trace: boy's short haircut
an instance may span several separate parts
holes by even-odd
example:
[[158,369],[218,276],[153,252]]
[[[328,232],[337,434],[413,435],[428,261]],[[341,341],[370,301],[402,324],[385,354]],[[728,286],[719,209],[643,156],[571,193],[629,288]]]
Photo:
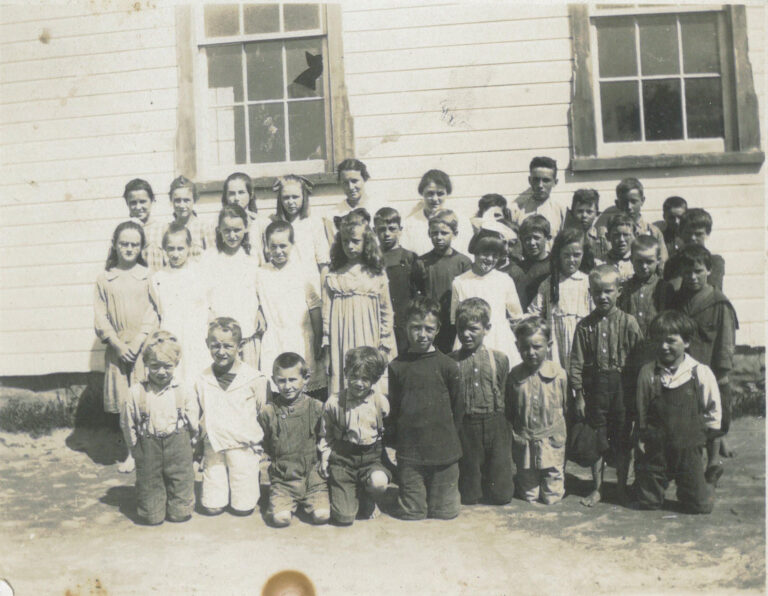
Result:
[[664,200],[663,207],[663,212],[667,212],[671,209],[678,208],[683,208],[687,209],[687,201],[683,197],[677,196],[671,196]]
[[557,176],[557,162],[552,158],[545,156],[535,156],[531,161],[529,165],[529,172],[536,168],[541,167],[551,169],[553,170],[554,178],[558,177]]
[[706,210],[699,208],[693,208],[685,212],[681,219],[680,226],[681,229],[688,228],[705,228],[707,235],[711,234],[713,222],[711,215]]
[[267,244],[269,243],[270,237],[276,233],[287,231],[289,232],[289,240],[292,245],[295,241],[294,236],[294,230],[292,226],[289,222],[281,220],[274,220],[267,227],[264,234]]
[[348,158],[339,163],[337,167],[338,176],[338,180],[341,181],[341,171],[359,171],[364,181],[367,181],[370,177],[367,167],[362,161],[356,159]]
[[616,266],[608,264],[602,264],[595,267],[589,274],[589,280],[590,288],[594,282],[608,279],[612,279],[617,286],[619,285],[620,275],[618,268]]
[[533,214],[524,219],[520,226],[519,233],[521,240],[535,232],[541,232],[547,239],[551,238],[551,227],[549,221],[544,216],[537,214]]
[[437,224],[447,225],[452,231],[454,235],[458,235],[458,218],[455,212],[449,209],[439,209],[433,216],[429,218],[428,225],[428,229],[431,229],[432,225]]
[[539,332],[549,341],[551,337],[551,330],[547,320],[539,316],[531,316],[524,319],[515,327],[514,332],[516,338],[518,342]]
[[616,228],[620,226],[629,226],[634,232],[634,220],[630,216],[625,213],[618,213],[610,218],[608,222],[607,229],[608,235]]
[[489,304],[484,299],[477,297],[473,297],[463,300],[458,304],[456,314],[456,325],[460,328],[464,325],[474,322],[479,322],[486,328],[490,322],[491,309]]
[[283,370],[292,368],[299,365],[301,374],[305,378],[309,376],[310,371],[304,358],[299,354],[292,352],[284,352],[277,356],[273,362],[272,371],[273,376],[277,370]]
[[187,188],[191,189],[193,196],[193,202],[197,204],[199,197],[198,190],[196,184],[191,180],[182,175],[172,181],[169,191],[169,196],[172,200],[173,191],[183,188]]
[[499,207],[503,209],[507,208],[507,199],[502,195],[495,193],[490,193],[482,196],[478,201],[478,211],[477,215],[480,216],[492,207]]
[[652,235],[638,235],[632,242],[631,247],[631,252],[633,255],[635,251],[639,251],[655,249],[657,258],[660,258],[660,246],[658,240]]
[[695,321],[685,314],[679,311],[673,310],[665,310],[658,314],[651,322],[649,328],[649,337],[659,338],[669,335],[680,335],[685,342],[690,342],[693,338],[696,332],[696,325]]
[[506,252],[505,244],[502,235],[497,232],[482,228],[471,239],[468,246],[468,252],[473,255],[491,253],[495,254],[499,258],[505,256]]
[[637,178],[633,177],[627,177],[620,181],[616,188],[616,196],[620,197],[632,190],[638,190],[644,198],[644,188],[641,182]]
[[184,234],[186,244],[188,247],[192,245],[192,238],[190,230],[186,226],[177,224],[176,222],[172,222],[168,227],[164,233],[162,239],[162,248],[165,248],[169,239],[172,235],[179,234]]
[[594,205],[596,213],[599,210],[599,194],[597,190],[589,188],[583,188],[575,191],[572,197],[571,207],[572,209],[579,205]]
[[131,192],[142,190],[146,192],[153,203],[155,199],[154,193],[150,184],[145,179],[136,178],[129,181],[125,186],[123,197],[126,201]]
[[238,322],[234,319],[230,317],[217,317],[209,323],[207,336],[209,339],[213,331],[218,330],[231,333],[235,341],[239,344],[242,339],[242,331]]
[[398,211],[391,207],[382,207],[375,213],[374,220],[374,226],[379,222],[383,223],[387,225],[393,223],[395,223],[400,226],[402,225],[401,217]]
[[691,244],[683,247],[678,254],[679,258],[680,267],[684,269],[699,264],[705,265],[706,269],[711,271],[712,267],[712,256],[710,252],[706,247],[696,244]]
[[437,301],[431,298],[424,296],[418,296],[410,301],[405,317],[406,323],[415,317],[424,318],[429,315],[433,315],[439,322],[441,309]]
[[181,347],[176,336],[169,332],[164,330],[158,330],[151,334],[146,341],[143,351],[142,359],[145,364],[152,360],[156,360],[161,357],[165,357],[176,365],[178,364],[181,357]]
[[425,187],[431,183],[444,187],[449,196],[452,192],[452,186],[450,178],[447,173],[437,169],[433,169],[426,172],[422,177],[418,186],[418,192],[421,196]]
[[344,374],[348,378],[354,375],[358,375],[371,382],[376,383],[381,378],[385,371],[387,366],[387,362],[378,349],[368,346],[361,346],[347,351],[344,358]]

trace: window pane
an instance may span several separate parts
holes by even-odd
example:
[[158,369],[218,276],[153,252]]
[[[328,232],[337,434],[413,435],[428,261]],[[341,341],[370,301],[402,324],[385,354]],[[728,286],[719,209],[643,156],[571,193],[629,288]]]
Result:
[[208,68],[208,81],[210,105],[225,105],[243,101],[243,92],[241,58],[241,45],[228,45],[226,46],[211,46],[206,49]]
[[219,5],[205,5],[204,10],[205,34],[210,37],[221,36],[236,35],[240,33],[238,7],[236,4],[221,4]]
[[676,16],[660,16],[658,17],[647,17],[638,20],[640,37],[641,68],[643,75],[679,74],[679,52],[677,36]]
[[715,14],[703,14],[701,15],[685,15],[680,17],[681,27],[684,69],[686,73],[720,73],[720,61],[718,49],[718,41],[717,18]]
[[626,82],[608,82],[600,84],[603,133],[604,142],[636,141],[641,140],[639,99],[637,82],[632,81]]
[[245,4],[243,8],[244,30],[245,34],[250,34],[271,33],[279,31],[279,5],[275,4],[259,5]]
[[669,79],[665,80],[643,81],[644,116],[646,140],[667,140],[683,138],[682,123],[682,113],[680,83],[679,79]]
[[210,145],[209,149],[214,164],[221,165],[236,163],[241,164],[246,163],[244,108],[240,106],[226,108],[222,108],[209,111],[208,128],[208,136]]
[[708,78],[704,79],[685,79],[686,110],[688,133],[688,138],[724,138],[724,130],[721,83],[720,78]]
[[320,39],[309,39],[311,40],[290,41],[285,43],[287,66],[288,97],[294,98],[305,97],[323,97],[323,67],[322,44]]
[[249,122],[251,163],[281,162],[286,160],[285,147],[285,136],[283,106],[283,102],[253,105],[249,106]]
[[282,41],[269,41],[245,44],[248,84],[248,97],[250,101],[278,99],[283,99]]
[[289,119],[290,161],[313,159],[325,159],[325,115],[324,104],[323,100],[313,101],[290,102],[288,105]]
[[597,28],[598,40],[598,53],[599,73],[600,77],[632,76],[637,74],[637,64],[635,48],[634,25],[632,19],[601,19]]
[[314,29],[320,28],[319,5],[313,4],[284,4],[284,21],[285,31],[292,31]]

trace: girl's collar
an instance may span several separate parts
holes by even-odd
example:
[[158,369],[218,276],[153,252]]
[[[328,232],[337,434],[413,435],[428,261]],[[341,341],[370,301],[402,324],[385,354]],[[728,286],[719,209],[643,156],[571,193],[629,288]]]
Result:
[[123,275],[129,275],[138,280],[146,280],[149,276],[149,272],[148,268],[139,264],[135,264],[131,269],[121,269],[114,267],[106,271],[105,274],[106,279],[111,281]]

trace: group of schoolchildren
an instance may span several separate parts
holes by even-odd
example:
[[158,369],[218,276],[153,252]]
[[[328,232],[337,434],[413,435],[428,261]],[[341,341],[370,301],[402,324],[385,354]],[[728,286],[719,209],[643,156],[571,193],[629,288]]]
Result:
[[[145,524],[186,521],[193,513],[195,468],[203,475],[199,511],[208,515],[253,513],[265,488],[266,519],[273,527],[286,527],[298,511],[309,522],[345,524],[378,515],[378,504],[393,479],[399,487],[394,514],[404,519],[455,518],[463,504],[507,504],[513,497],[553,505],[565,496],[565,460],[592,468],[593,488],[580,502],[591,507],[600,502],[606,464],[617,468],[618,500],[645,509],[660,509],[668,483],[674,479],[681,508],[698,514],[712,511],[715,487],[723,471],[719,456],[728,456],[729,390],[737,323],[734,309],[722,292],[724,261],[704,248],[713,224],[708,213],[675,196],[664,201],[664,222],[649,224],[642,218],[643,185],[628,177],[616,187],[615,205],[600,214],[597,190],[578,189],[568,210],[549,199],[557,180],[557,163],[549,157],[535,157],[530,164],[529,189],[511,203],[496,193],[481,197],[475,218],[462,219],[446,205],[452,188],[449,176],[438,169],[426,172],[417,188],[422,200],[405,216],[367,196],[367,166],[354,158],[338,164],[338,178],[346,198],[319,218],[310,212],[310,181],[291,175],[276,179],[276,212],[268,217],[257,214],[253,181],[239,172],[226,179],[216,227],[206,226],[195,213],[197,186],[182,175],[170,185],[173,222],[153,219],[154,191],[144,179],[130,180],[123,193],[131,217],[115,228],[106,266],[96,283],[95,328],[106,347],[104,410],[117,415],[129,453],[119,470],[136,472],[138,515]],[[626,485],[634,469],[631,500]]]

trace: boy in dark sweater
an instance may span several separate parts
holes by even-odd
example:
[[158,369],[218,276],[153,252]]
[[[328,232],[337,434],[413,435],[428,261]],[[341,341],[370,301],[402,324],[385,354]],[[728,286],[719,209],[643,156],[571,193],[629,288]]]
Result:
[[394,329],[398,352],[406,352],[408,344],[406,338],[404,317],[409,304],[415,292],[412,283],[412,276],[413,264],[417,257],[416,253],[400,247],[400,237],[402,233],[401,217],[397,210],[390,207],[383,207],[377,211],[374,217],[374,230],[378,238],[389,283],[390,295],[394,313]]
[[462,399],[464,403],[464,418],[460,433],[463,456],[459,463],[460,476],[459,487],[463,504],[477,504],[481,499],[492,504],[506,504],[512,499],[513,489],[511,447],[510,436],[505,417],[505,390],[509,368],[509,358],[502,352],[487,347],[482,343],[491,326],[490,322],[491,308],[483,298],[470,298],[457,305],[456,320],[459,340],[462,347],[449,355],[459,364]]
[[439,329],[434,345],[442,352],[446,354],[452,351],[456,335],[455,326],[450,323],[450,311],[452,284],[454,279],[471,268],[472,262],[468,257],[452,248],[452,242],[458,233],[458,218],[453,211],[445,209],[437,212],[429,221],[429,236],[434,248],[429,252],[421,256],[413,263],[412,282],[415,291],[422,296],[428,297],[437,302],[440,308]]
[[449,357],[436,350],[433,343],[439,329],[440,306],[432,299],[420,297],[411,302],[406,319],[406,329],[409,345],[408,351],[398,356],[389,366],[389,387],[390,415],[385,424],[387,442],[395,447],[399,474],[399,500],[400,516],[408,521],[426,518],[453,519],[460,511],[459,476],[458,460],[463,456],[458,431],[462,424],[464,405],[461,397],[458,365]]
[[670,260],[683,247],[684,243],[681,234],[681,229],[680,225],[683,217],[688,209],[687,201],[683,198],[679,196],[670,196],[663,202],[663,220],[653,223],[662,233],[669,254]]
[[522,245],[523,259],[512,265],[507,269],[507,273],[511,276],[515,283],[522,308],[524,312],[536,296],[540,284],[550,273],[549,242],[551,238],[551,229],[549,221],[542,215],[534,214],[525,218],[520,226],[519,234]]
[[690,342],[689,354],[697,361],[710,367],[717,378],[722,404],[722,425],[719,433],[707,441],[708,464],[707,477],[714,484],[722,474],[722,468],[717,460],[719,454],[729,457],[733,455],[724,438],[729,429],[731,404],[729,373],[732,369],[735,347],[735,331],[738,327],[736,312],[726,296],[707,282],[712,272],[713,262],[711,253],[703,246],[689,243],[679,254],[681,278],[681,289],[673,296],[673,307],[692,318],[696,324],[696,332]]

